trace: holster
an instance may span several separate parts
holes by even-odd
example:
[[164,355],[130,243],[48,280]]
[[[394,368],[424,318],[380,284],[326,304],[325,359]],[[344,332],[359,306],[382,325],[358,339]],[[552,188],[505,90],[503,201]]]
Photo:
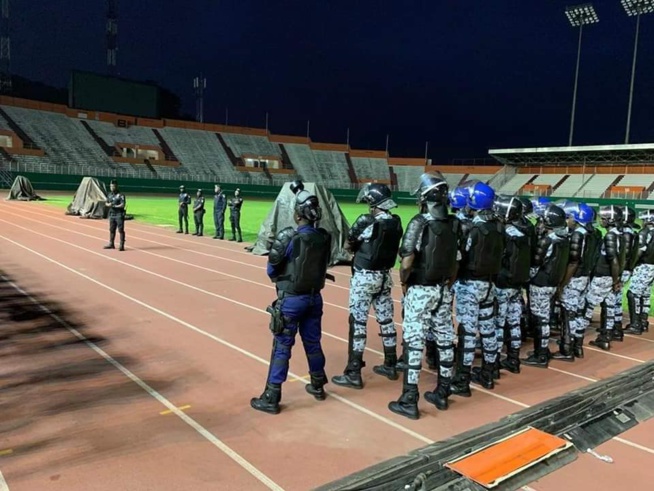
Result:
[[278,300],[275,300],[272,305],[267,307],[266,310],[271,316],[269,328],[273,335],[279,335],[284,331],[285,327],[284,319],[283,315],[281,311],[281,307]]

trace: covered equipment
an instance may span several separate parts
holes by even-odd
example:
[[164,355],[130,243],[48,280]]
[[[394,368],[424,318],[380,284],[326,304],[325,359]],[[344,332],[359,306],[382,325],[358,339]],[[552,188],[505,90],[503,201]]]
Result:
[[72,215],[79,216],[83,218],[100,219],[106,218],[108,214],[108,210],[105,205],[107,198],[107,192],[105,184],[96,178],[90,177],[84,177],[81,182],[73,198],[73,200],[67,207],[66,215]]
[[18,200],[23,201],[42,200],[44,199],[36,194],[28,178],[18,175],[15,179],[10,189],[7,200]]
[[[319,184],[303,182],[303,189],[318,197],[322,214],[316,225],[325,229],[332,235],[332,249],[330,265],[351,262],[351,255],[343,249],[346,242],[349,225],[336,200],[328,189]],[[256,255],[267,255],[272,244],[274,238],[277,233],[287,227],[296,227],[294,220],[294,211],[296,196],[292,188],[293,182],[284,184],[277,197],[273,206],[261,226],[255,244],[249,250]],[[296,185],[294,191],[299,191]]]

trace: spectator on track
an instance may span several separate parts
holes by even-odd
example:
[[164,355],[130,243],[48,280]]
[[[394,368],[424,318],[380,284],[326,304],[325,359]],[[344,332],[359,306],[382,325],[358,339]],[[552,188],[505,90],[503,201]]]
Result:
[[213,213],[215,229],[215,234],[213,238],[223,240],[224,238],[224,216],[226,205],[226,199],[224,194],[221,189],[220,185],[216,184],[215,187],[214,204]]
[[[243,203],[243,199],[240,194],[240,189],[237,188],[235,191],[234,198],[227,201],[230,208],[230,221],[232,232],[232,237],[230,241],[242,242],[242,236],[240,224],[240,211]],[[238,241],[236,236],[236,232],[238,232]]]
[[125,238],[124,225],[126,200],[124,195],[119,192],[117,182],[116,180],[112,180],[110,184],[110,192],[107,198],[106,205],[109,209],[110,233],[109,243],[103,249],[115,249],[114,241],[117,228],[120,236],[120,245],[119,250],[124,251]]
[[196,232],[192,235],[199,236],[203,236],[203,219],[205,211],[205,199],[202,190],[198,188],[197,192],[193,210],[194,212],[194,216]]
[[[185,191],[185,186],[181,185],[179,189],[180,193],[178,199],[179,208],[178,210],[179,224],[179,228],[177,233],[182,233],[189,234],[188,227],[189,229],[188,220],[188,206],[191,202],[191,198],[189,194]],[[183,231],[183,224],[185,225],[185,229]]]

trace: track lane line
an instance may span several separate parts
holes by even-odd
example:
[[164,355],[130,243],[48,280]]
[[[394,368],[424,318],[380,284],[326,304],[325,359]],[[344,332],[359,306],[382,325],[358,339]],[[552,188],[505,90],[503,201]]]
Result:
[[[11,286],[47,314],[64,327],[76,337],[103,358],[151,396],[193,429],[201,436],[221,451],[269,489],[277,491],[283,491],[283,489],[258,469],[192,418],[186,414],[161,394],[91,341],[59,316],[51,311],[32,296],[4,275],[0,275],[1,279]],[[25,247],[23,248],[53,262],[55,261]],[[66,267],[70,271],[76,272],[70,268]],[[2,487],[0,483],[0,491]]]
[[[0,238],[17,246],[91,282],[168,319],[224,345],[242,354],[267,366],[271,363],[268,361],[219,337],[205,331],[198,327],[186,322],[151,305],[141,301],[112,287],[105,285],[91,277],[41,253],[4,236],[0,234]],[[404,433],[426,444],[434,443],[434,441],[389,419],[330,391],[329,395],[340,402],[347,405],[356,410]],[[268,315],[265,311],[233,300],[227,300]],[[289,371],[289,375],[307,384],[308,382],[298,375]],[[169,410],[173,408],[181,414],[185,416],[183,412],[179,411],[174,405],[170,404]],[[150,272],[150,274],[164,278],[163,276]],[[217,297],[226,298],[216,294]],[[122,261],[114,260],[120,263]],[[134,267],[141,270],[142,268]]]

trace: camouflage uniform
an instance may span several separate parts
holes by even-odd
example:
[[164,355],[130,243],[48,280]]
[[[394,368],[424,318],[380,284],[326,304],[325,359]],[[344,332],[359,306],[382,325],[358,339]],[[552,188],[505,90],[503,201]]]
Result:
[[504,345],[504,326],[508,324],[510,337],[509,342],[509,347],[515,349],[520,349],[521,345],[521,334],[520,323],[522,312],[522,298],[521,289],[515,288],[497,288],[495,292],[497,303],[497,313],[495,319],[497,338],[497,347],[498,357],[501,352]]
[[570,315],[570,324],[572,336],[576,338],[584,338],[584,331],[582,321],[584,313],[583,308],[585,304],[584,300],[589,283],[589,277],[583,276],[579,277],[573,277],[563,289],[561,297],[561,305]]
[[497,357],[497,342],[495,329],[494,314],[495,287],[491,282],[476,280],[459,280],[456,289],[456,318],[458,323],[463,326],[463,352],[463,365],[469,367],[473,364],[476,345],[476,335],[478,331],[482,340],[482,347],[484,359],[488,364],[494,364]]
[[[592,319],[595,308],[608,299],[612,299],[613,289],[613,280],[611,276],[595,277],[591,280],[585,297],[586,305],[584,317],[581,320],[581,333],[584,334]],[[607,309],[606,330],[613,330],[613,322],[614,313],[613,309]]]
[[372,304],[375,311],[376,319],[380,326],[384,346],[395,348],[396,344],[396,329],[393,321],[394,315],[394,305],[391,293],[393,282],[390,271],[355,270],[350,282],[349,308],[354,320],[354,333],[353,350],[363,352],[366,346],[368,313]]

